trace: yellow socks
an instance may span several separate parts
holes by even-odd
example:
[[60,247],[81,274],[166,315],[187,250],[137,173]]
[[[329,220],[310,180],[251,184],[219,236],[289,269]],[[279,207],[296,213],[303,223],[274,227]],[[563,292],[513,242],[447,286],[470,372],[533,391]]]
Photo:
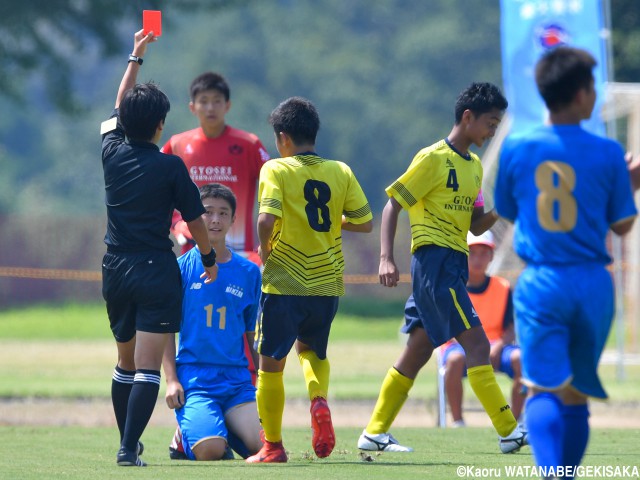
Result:
[[329,384],[330,370],[330,365],[328,359],[320,360],[314,351],[308,350],[298,355],[303,372],[309,395],[309,399],[312,400],[317,397],[327,398]]
[[265,435],[266,440],[270,442],[280,442],[282,439],[282,422],[285,400],[285,393],[283,381],[283,372],[265,372],[258,369],[258,375],[256,399],[258,413]]
[[470,384],[475,394],[488,414],[493,425],[500,436],[508,436],[517,427],[517,422],[501,390],[496,381],[494,372],[490,365],[482,365],[476,367],[468,368],[467,373]]
[[381,390],[369,423],[366,428],[367,433],[374,435],[387,432],[408,397],[408,392],[412,388],[414,381],[403,375],[393,367],[389,369],[382,385]]

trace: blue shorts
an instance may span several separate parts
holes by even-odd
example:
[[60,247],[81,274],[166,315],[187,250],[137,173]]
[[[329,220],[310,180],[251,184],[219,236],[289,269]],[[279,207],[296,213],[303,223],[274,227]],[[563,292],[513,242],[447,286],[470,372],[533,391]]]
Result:
[[405,334],[417,327],[423,327],[435,348],[468,329],[481,325],[480,320],[473,307],[466,288],[468,276],[468,260],[466,254],[449,248],[430,245],[421,247],[414,252],[411,265],[413,292],[405,304],[405,326],[401,329]]
[[597,374],[598,363],[611,327],[614,314],[614,290],[611,275],[602,264],[590,264],[575,266],[528,266],[520,276],[514,294],[514,301],[517,336],[522,352],[523,383],[551,391],[560,389],[569,383],[580,392],[586,395],[605,399],[607,395]]
[[300,296],[271,294],[263,293],[260,300],[261,310],[258,325],[258,333],[256,343],[256,350],[259,354],[279,360],[287,356],[296,340],[310,346],[320,359],[326,358],[326,352],[331,325],[338,308],[339,296]]
[[178,377],[180,382],[185,390],[186,401],[183,407],[175,410],[176,418],[182,432],[185,453],[189,459],[195,460],[192,448],[203,440],[217,437],[227,439],[228,433],[224,418],[227,412],[236,406],[256,401],[255,387],[251,384],[251,376],[246,367],[231,367],[227,366],[215,367],[208,365],[180,365],[178,369]]
[[[501,352],[500,363],[498,371],[504,373],[513,379],[514,374],[512,364],[511,358],[514,352],[520,350],[519,346],[515,345],[505,345]],[[457,353],[463,356],[466,356],[464,350],[460,344],[456,342],[449,345],[442,354],[442,364],[445,365],[449,356],[453,353]],[[466,376],[466,369],[465,367],[463,375]]]

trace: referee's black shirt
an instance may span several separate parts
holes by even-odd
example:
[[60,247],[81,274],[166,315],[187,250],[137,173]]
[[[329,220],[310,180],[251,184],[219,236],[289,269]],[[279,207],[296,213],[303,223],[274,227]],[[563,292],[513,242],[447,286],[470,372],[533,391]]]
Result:
[[167,251],[172,249],[173,243],[169,237],[172,216],[174,209],[180,210],[183,220],[190,222],[205,212],[197,186],[193,183],[183,162],[178,156],[161,153],[157,145],[146,142],[125,141],[125,134],[116,109],[110,118],[117,117],[117,123],[114,129],[102,135],[102,159],[106,193],[105,200],[108,220],[105,241],[110,251],[133,252],[141,252],[155,250]]

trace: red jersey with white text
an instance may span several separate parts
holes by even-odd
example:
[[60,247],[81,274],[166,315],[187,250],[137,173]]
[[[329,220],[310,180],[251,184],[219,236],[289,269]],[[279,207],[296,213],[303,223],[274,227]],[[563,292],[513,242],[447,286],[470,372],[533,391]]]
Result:
[[262,165],[270,158],[268,153],[257,136],[251,133],[228,126],[226,126],[222,134],[215,138],[207,138],[201,127],[172,136],[162,148],[163,152],[179,156],[185,162],[191,178],[198,187],[210,183],[219,183],[231,188],[237,199],[236,220],[226,236],[228,246],[238,251],[251,251],[257,246],[253,216],[257,183]]

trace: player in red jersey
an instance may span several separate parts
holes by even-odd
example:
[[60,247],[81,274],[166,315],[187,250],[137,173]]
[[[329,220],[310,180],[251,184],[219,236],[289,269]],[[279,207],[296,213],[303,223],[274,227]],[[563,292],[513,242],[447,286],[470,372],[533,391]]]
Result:
[[[255,235],[255,223],[253,217],[257,184],[261,167],[270,158],[268,152],[255,134],[232,127],[225,123],[225,117],[231,106],[229,85],[224,77],[217,73],[206,72],[193,79],[190,88],[190,110],[198,119],[200,127],[172,136],[162,148],[162,152],[177,155],[185,162],[191,178],[198,187],[211,183],[217,183],[230,187],[239,200],[235,223],[228,232],[226,238],[229,247],[261,266],[260,258],[254,252],[257,246]],[[176,211],[173,216],[171,232],[182,247],[183,254],[193,247],[194,243],[180,213]],[[172,458],[182,458],[181,434],[178,430],[169,452]],[[256,384],[256,368],[245,338],[245,353],[249,362],[249,367],[252,377],[252,384]]]
[[[216,73],[206,72],[195,78],[190,87],[190,110],[199,119],[200,127],[172,136],[162,148],[162,152],[177,155],[183,159],[192,179],[198,187],[211,183],[219,183],[229,187],[241,201],[238,206],[236,222],[227,236],[229,246],[238,252],[249,252],[254,250],[257,244],[255,240],[253,214],[257,183],[262,165],[270,157],[257,135],[230,126],[225,123],[225,116],[231,107],[229,87],[224,77]],[[172,232],[182,247],[182,254],[192,248],[193,244],[181,218],[177,212],[172,223],[173,227]]]

